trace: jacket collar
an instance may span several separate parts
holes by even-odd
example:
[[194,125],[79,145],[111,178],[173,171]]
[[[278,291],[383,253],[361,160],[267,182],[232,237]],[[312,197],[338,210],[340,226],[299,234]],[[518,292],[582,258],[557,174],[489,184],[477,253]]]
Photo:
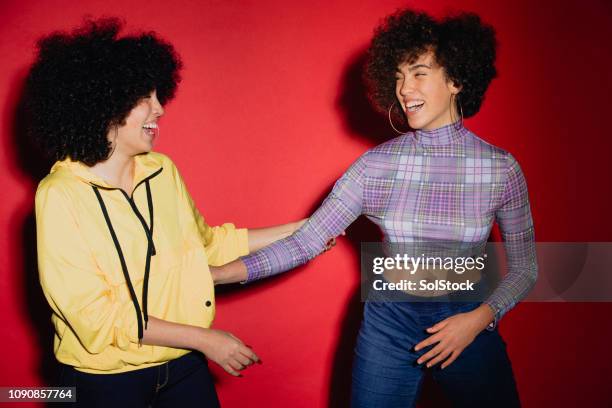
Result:
[[[50,173],[61,172],[69,172],[84,182],[106,188],[117,188],[109,184],[103,179],[92,172],[88,166],[78,161],[74,161],[69,157],[63,160],[57,161],[51,168]],[[134,186],[138,185],[141,181],[145,179],[161,169],[162,165],[160,158],[155,155],[144,153],[134,157],[135,163],[135,181]]]

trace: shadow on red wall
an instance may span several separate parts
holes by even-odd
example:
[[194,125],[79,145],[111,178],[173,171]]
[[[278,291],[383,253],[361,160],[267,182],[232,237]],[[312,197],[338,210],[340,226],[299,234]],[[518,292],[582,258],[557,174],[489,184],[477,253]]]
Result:
[[51,310],[44,296],[39,282],[37,264],[35,212],[33,206],[36,186],[48,172],[52,162],[37,146],[35,142],[27,132],[27,126],[28,116],[25,108],[26,102],[25,83],[27,74],[25,70],[13,81],[8,104],[14,110],[10,116],[10,123],[13,159],[18,168],[30,180],[27,198],[28,208],[24,211],[23,207],[16,215],[13,223],[15,230],[13,236],[20,237],[20,251],[14,251],[21,254],[21,259],[17,264],[21,271],[23,293],[21,297],[23,313],[36,336],[36,340],[41,358],[38,365],[38,375],[42,383],[51,385],[56,383],[58,364],[53,354],[53,345],[54,329],[50,319]]

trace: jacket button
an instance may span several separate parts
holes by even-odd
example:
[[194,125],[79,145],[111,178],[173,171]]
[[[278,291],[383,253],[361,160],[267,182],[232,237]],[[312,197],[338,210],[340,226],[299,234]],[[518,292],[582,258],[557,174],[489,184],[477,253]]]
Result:
[[213,303],[209,300],[208,299],[205,303],[206,308],[207,307],[210,307],[212,304]]

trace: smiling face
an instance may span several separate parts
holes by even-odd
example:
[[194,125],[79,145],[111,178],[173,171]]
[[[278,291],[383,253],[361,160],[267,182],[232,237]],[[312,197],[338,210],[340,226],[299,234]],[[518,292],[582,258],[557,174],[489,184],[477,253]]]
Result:
[[455,104],[451,102],[460,89],[447,79],[443,68],[436,63],[434,53],[430,51],[421,55],[413,62],[400,64],[397,68],[396,79],[396,96],[407,117],[408,123],[412,129],[432,130],[451,123],[458,117]]
[[114,149],[114,154],[122,154],[128,156],[133,156],[142,153],[148,152],[152,149],[154,141],[158,133],[157,123],[157,119],[164,114],[164,110],[157,98],[156,91],[153,91],[149,96],[142,98],[130,112],[125,120],[125,124],[118,127],[115,135],[115,130],[109,131],[109,139],[113,143]]

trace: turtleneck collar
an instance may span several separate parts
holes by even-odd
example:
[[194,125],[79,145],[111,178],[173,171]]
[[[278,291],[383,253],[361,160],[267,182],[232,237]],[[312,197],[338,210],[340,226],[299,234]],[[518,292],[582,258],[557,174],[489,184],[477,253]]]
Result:
[[463,125],[462,122],[456,122],[431,130],[424,130],[420,129],[415,131],[413,134],[414,139],[420,144],[426,146],[441,146],[455,143],[461,140],[468,131]]

